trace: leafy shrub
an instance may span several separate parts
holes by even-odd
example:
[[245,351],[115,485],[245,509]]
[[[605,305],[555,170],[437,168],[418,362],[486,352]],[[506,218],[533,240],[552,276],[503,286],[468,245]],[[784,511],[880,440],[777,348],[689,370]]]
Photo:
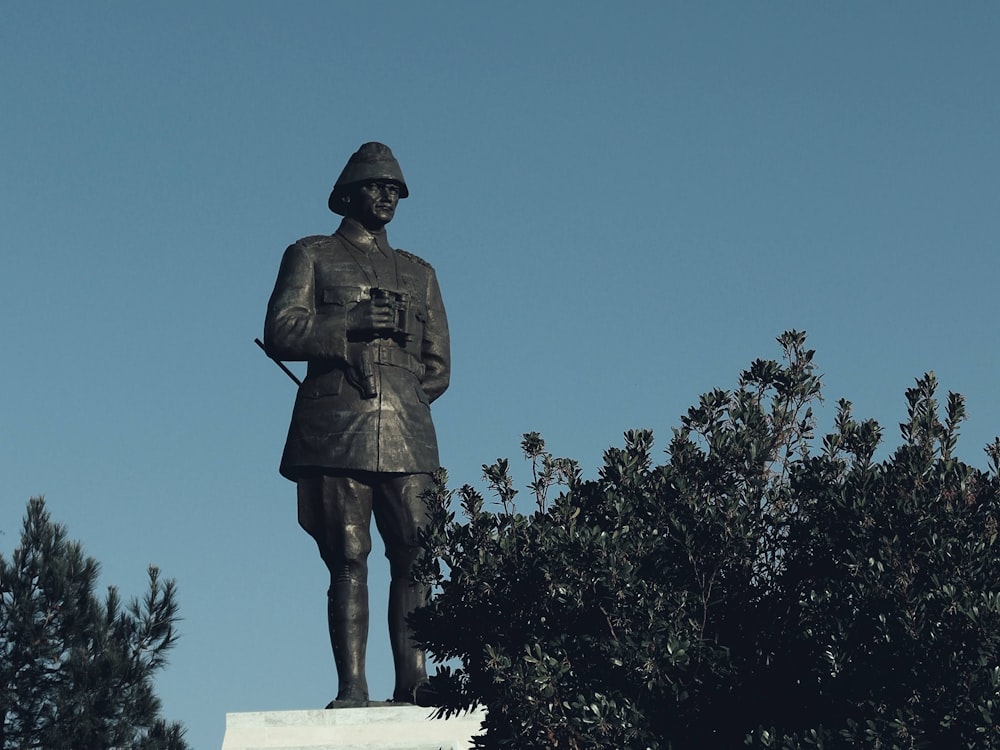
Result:
[[1000,698],[1000,570],[994,547],[1000,515],[1000,439],[988,448],[993,470],[984,474],[953,456],[964,411],[962,397],[949,393],[943,416],[939,413],[934,376],[927,373],[906,394],[909,410],[900,447],[884,462],[873,459],[883,434],[876,422],[854,420],[849,402],[840,401],[834,430],[816,445],[813,408],[822,391],[803,333],[792,331],[779,336],[784,361],[755,360],[732,391],[713,389],[680,420],[662,464],[654,464],[650,431],[626,432],[624,447],[607,450],[597,480],[584,480],[576,462],[551,456],[536,433],[525,434],[522,448],[533,469],[534,513],[520,514],[506,460],[484,467],[484,477],[502,508],[490,513],[480,492],[467,485],[456,491],[464,520],[456,520],[444,472],[439,475],[418,576],[435,587],[433,600],[413,616],[417,637],[439,663],[460,659],[460,667],[440,666],[433,680],[444,716],[480,704],[489,710],[479,747],[634,748],[969,748],[1000,747],[993,717]]

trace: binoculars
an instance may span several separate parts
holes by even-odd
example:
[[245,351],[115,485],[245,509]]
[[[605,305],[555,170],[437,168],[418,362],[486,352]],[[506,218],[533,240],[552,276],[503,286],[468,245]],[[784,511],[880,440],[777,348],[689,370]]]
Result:
[[380,288],[374,287],[369,290],[372,301],[384,300],[388,302],[388,306],[396,313],[392,326],[379,330],[375,332],[381,335],[399,339],[404,342],[414,339],[415,321],[411,308],[409,295]]

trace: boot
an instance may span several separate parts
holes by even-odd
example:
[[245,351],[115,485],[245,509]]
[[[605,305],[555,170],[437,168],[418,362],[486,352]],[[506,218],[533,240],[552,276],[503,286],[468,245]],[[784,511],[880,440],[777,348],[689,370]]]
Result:
[[412,584],[408,576],[395,578],[390,583],[389,606],[389,634],[395,670],[395,686],[393,696],[394,702],[422,705],[434,705],[427,702],[429,689],[424,652],[413,644],[411,630],[406,620],[408,614],[426,602],[428,591],[427,587],[418,587]]
[[352,578],[333,582],[328,593],[328,618],[330,638],[338,676],[338,692],[336,698],[326,708],[366,706],[369,699],[365,672],[366,650],[369,621],[367,585]]

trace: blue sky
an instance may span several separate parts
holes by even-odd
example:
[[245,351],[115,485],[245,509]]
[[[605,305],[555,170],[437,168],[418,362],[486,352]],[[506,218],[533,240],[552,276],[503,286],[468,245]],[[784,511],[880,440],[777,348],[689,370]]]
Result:
[[[126,595],[141,593],[148,562],[179,582],[182,638],[158,684],[167,716],[185,722],[194,748],[219,747],[226,712],[320,707],[333,696],[336,683],[325,630],[325,571],[308,537],[295,525],[294,486],[276,473],[295,388],[254,346],[281,253],[296,238],[337,228],[325,198],[348,156],[364,141],[383,140],[399,158],[411,191],[389,229],[393,243],[426,257],[437,269],[453,329],[452,388],[434,406],[442,459],[455,484],[479,482],[480,464],[517,453],[522,432],[540,430],[554,453],[578,459],[592,476],[604,450],[630,428],[651,427],[664,448],[671,428],[704,390],[731,386],[753,358],[779,356],[774,338],[785,329],[806,329],[825,383],[824,429],[837,398],[852,399],[858,416],[878,418],[895,446],[907,386],[934,369],[943,388],[966,394],[970,416],[959,445],[963,458],[985,468],[984,445],[1000,432],[997,278],[1000,270],[1000,6],[987,2],[774,3],[266,3],[5,3],[0,14],[0,303],[5,361],[0,374],[0,551],[11,552],[28,497],[40,494]],[[391,670],[381,613],[387,572],[375,546],[369,678],[375,699],[391,694]]]

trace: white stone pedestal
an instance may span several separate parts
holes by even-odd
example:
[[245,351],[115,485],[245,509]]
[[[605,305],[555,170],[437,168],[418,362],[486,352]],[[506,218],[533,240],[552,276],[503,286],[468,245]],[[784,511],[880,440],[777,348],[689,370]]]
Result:
[[469,750],[473,736],[481,733],[481,723],[486,714],[483,709],[448,719],[431,719],[432,709],[413,706],[381,706],[377,707],[320,710],[228,713],[222,750]]

